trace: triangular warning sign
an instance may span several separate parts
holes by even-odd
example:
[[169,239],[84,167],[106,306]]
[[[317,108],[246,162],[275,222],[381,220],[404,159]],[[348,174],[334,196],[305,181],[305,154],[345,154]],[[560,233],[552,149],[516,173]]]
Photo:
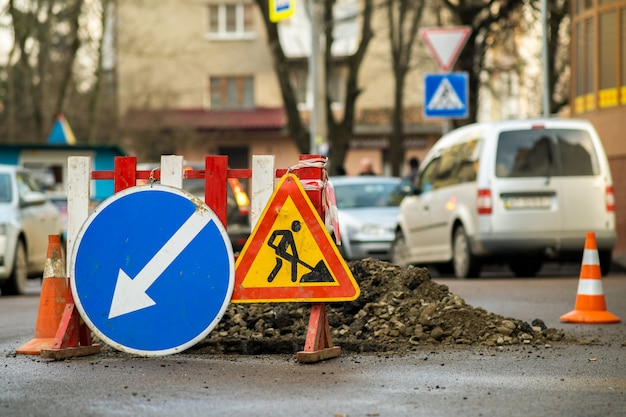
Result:
[[447,78],[442,78],[441,82],[427,106],[428,110],[452,110],[461,109],[465,107],[463,103],[457,94],[450,82]]
[[440,67],[442,71],[449,72],[456,61],[471,32],[471,27],[467,26],[457,26],[453,27],[445,27],[423,28],[418,32]]
[[235,303],[270,302],[303,302],[351,301],[359,296],[360,290],[351,272],[339,252],[324,224],[305,192],[298,178],[293,174],[286,174],[280,181],[236,262],[235,283],[231,301]]

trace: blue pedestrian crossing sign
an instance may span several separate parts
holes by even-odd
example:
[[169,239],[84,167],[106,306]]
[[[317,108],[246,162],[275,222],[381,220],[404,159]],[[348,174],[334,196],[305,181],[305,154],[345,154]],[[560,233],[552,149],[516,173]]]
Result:
[[425,85],[424,116],[427,118],[468,118],[468,90],[469,84],[467,72],[458,72],[456,73],[434,74],[427,74],[425,77]]
[[162,185],[146,185],[127,189],[117,193],[98,206],[83,225],[77,236],[69,267],[72,294],[78,309],[88,326],[99,338],[116,349],[145,356],[160,356],[180,352],[206,337],[222,317],[231,299],[234,283],[234,258],[231,244],[225,229],[216,214],[200,199],[180,189]]

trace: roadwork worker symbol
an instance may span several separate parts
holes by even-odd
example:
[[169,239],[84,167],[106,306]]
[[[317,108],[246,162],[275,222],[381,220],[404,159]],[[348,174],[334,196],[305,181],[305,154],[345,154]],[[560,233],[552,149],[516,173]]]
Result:
[[[322,258],[314,267],[304,261],[299,257],[295,242],[294,233],[298,233],[302,228],[302,223],[298,220],[294,220],[291,224],[291,230],[287,229],[280,229],[274,230],[267,241],[267,245],[274,250],[276,258],[276,264],[268,276],[267,281],[272,282],[284,266],[290,269],[291,282],[296,283],[298,280],[298,266],[301,265],[310,271],[301,277],[300,282],[335,282]],[[284,265],[285,260],[288,264]]]

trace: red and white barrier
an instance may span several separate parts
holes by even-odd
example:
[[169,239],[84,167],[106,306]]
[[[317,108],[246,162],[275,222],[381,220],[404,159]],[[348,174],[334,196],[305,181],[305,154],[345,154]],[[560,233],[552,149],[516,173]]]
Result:
[[[161,184],[182,188],[184,179],[205,179],[205,202],[211,208],[226,228],[226,190],[228,178],[251,178],[250,200],[251,208],[250,220],[253,230],[273,193],[276,180],[288,172],[295,173],[321,219],[328,220],[326,214],[330,215],[330,223],[336,225],[336,210],[334,210],[334,195],[329,188],[326,166],[327,157],[320,155],[301,155],[298,164],[286,169],[275,169],[273,155],[252,156],[252,169],[228,169],[227,156],[206,156],[204,170],[192,170],[184,169],[184,160],[180,155],[161,156],[160,170],[150,171],[136,171],[136,157],[116,157],[113,171],[91,171],[91,157],[68,157],[68,219],[67,242],[68,254],[72,255],[75,242],[79,232],[89,215],[91,180],[114,180],[114,193],[136,185],[138,180],[159,180]],[[332,345],[329,326],[325,311],[324,303],[314,303],[312,309],[304,352],[298,352],[298,360],[304,362],[315,362],[340,355],[340,348]],[[70,331],[61,327],[58,333],[62,336]],[[66,357],[72,353],[59,354],[56,357]],[[67,270],[71,271],[69,263],[70,256],[68,256]],[[336,229],[336,239],[340,235]],[[68,348],[63,352],[72,352]]]

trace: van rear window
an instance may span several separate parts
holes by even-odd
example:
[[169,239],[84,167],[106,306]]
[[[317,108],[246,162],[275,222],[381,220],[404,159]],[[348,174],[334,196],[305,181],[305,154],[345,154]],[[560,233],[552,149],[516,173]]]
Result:
[[503,132],[499,135],[496,159],[496,177],[587,176],[598,175],[599,171],[597,158],[591,137],[587,131],[575,129],[547,129],[543,130],[520,130]]

